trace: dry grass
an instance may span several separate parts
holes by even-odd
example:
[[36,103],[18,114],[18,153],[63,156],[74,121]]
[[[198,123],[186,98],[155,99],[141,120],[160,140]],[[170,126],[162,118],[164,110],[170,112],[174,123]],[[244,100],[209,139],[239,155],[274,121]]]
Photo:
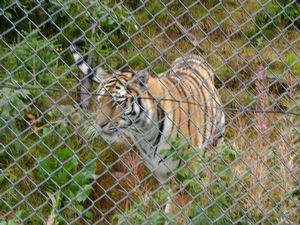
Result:
[[[299,221],[300,217],[297,214],[297,204],[293,194],[297,186],[297,166],[296,155],[300,153],[297,145],[299,138],[295,131],[295,117],[286,115],[256,113],[253,118],[255,120],[250,123],[241,116],[237,118],[235,128],[239,130],[238,135],[233,140],[234,147],[240,150],[241,157],[238,162],[234,165],[233,169],[241,184],[247,187],[247,192],[242,205],[247,211],[255,217],[264,220],[267,214],[269,218],[262,223],[269,223],[269,219],[278,217],[282,219],[276,222],[282,222],[288,219],[292,221]],[[267,108],[270,109],[271,104],[267,90],[264,86],[264,82],[261,80],[256,82],[256,88],[259,102],[258,106],[263,109]],[[291,88],[291,98],[295,97],[292,90]],[[290,216],[285,217],[289,212]],[[250,127],[246,131],[245,127]]]

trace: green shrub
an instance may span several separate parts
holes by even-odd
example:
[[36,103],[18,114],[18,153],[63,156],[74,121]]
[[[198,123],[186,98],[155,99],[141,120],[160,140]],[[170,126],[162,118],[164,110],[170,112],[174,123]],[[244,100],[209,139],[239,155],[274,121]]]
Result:
[[[186,188],[184,189],[189,192],[192,197],[192,202],[189,202],[189,206],[181,209],[181,213],[188,210],[189,219],[185,223],[198,224],[231,224],[231,222],[237,220],[243,215],[243,211],[236,213],[230,213],[230,208],[237,204],[232,197],[235,190],[229,187],[233,184],[234,177],[229,165],[238,158],[237,152],[226,143],[221,143],[217,149],[217,154],[213,160],[204,157],[205,150],[188,147],[189,143],[183,136],[179,137],[170,141],[171,147],[170,149],[163,150],[159,153],[164,157],[170,157],[174,160],[182,159],[186,166],[179,168],[175,175],[177,182]],[[113,221],[117,224],[128,224],[133,223],[140,224],[151,221],[150,224],[165,224],[167,221],[173,224],[179,224],[178,218],[165,214],[163,209],[158,210],[156,205],[165,205],[167,200],[166,193],[159,191],[153,197],[151,206],[145,207],[142,202],[138,203],[122,214],[117,214],[113,217]],[[204,173],[205,167],[209,167],[207,163],[211,164],[212,173],[211,177],[207,177]],[[205,197],[207,194],[211,197],[208,199]],[[194,167],[194,171],[190,170]]]
[[[299,30],[300,28],[300,23],[299,19],[300,13],[300,9],[299,4],[292,0],[282,0],[278,1],[271,1],[266,4],[261,12],[256,15],[255,20],[256,24],[261,28],[264,30],[270,30],[274,29],[275,26],[280,27],[285,27],[291,24],[294,24]],[[296,27],[291,27],[294,28]]]
[[31,100],[31,96],[29,90],[17,91],[10,89],[2,89],[0,93],[0,137],[1,141],[0,146],[0,169],[2,169],[9,165],[13,159],[9,155],[16,157],[20,156],[24,148],[20,141],[15,140],[22,127],[26,122],[24,118],[27,112],[29,111],[28,106]]
[[62,192],[63,202],[68,202],[74,200],[78,202],[83,202],[88,197],[92,190],[91,181],[95,178],[96,164],[95,162],[90,162],[83,166],[79,166],[79,160],[72,150],[65,148],[61,148],[56,150],[53,154],[42,157],[40,157],[38,162],[39,168],[39,175],[42,180],[40,181],[46,181],[46,187],[53,192],[59,191]]
[[22,212],[23,211],[19,211],[17,212],[16,212],[13,218],[8,220],[0,220],[0,225],[17,225],[21,223],[20,219]]
[[[138,30],[138,27],[129,11],[120,3],[113,1],[101,1],[90,7],[95,2],[91,0],[85,0],[80,3],[73,1],[49,1],[37,2],[32,0],[28,1],[18,1],[12,5],[10,0],[0,1],[1,8],[5,8],[4,16],[0,17],[0,31],[3,35],[4,40],[9,43],[14,43],[26,40],[30,37],[32,32],[38,31],[40,36],[52,41],[57,41],[60,46],[69,46],[70,42],[82,36],[82,31],[87,31],[85,37],[91,37],[92,35],[90,28],[98,22],[98,29],[95,31],[100,34],[113,32],[109,36],[116,46],[123,43],[127,36]],[[11,22],[15,22],[21,20],[17,24],[16,29],[12,29]],[[75,20],[76,26],[73,25]]]
[[136,31],[138,28],[137,24],[134,21],[132,16],[129,11],[128,11],[124,8],[122,4],[119,3],[115,4],[117,3],[112,4],[111,1],[108,1],[104,0],[96,9],[96,20],[99,21],[99,26],[107,32],[113,31],[116,27],[120,29],[116,29],[120,34],[127,35]]
[[[114,215],[112,220],[114,224],[119,224],[117,225],[124,224],[132,224],[136,225],[143,224],[164,225],[167,221],[170,222],[167,217],[161,210],[157,210],[153,211],[150,215],[146,215],[143,209],[133,208],[123,213]],[[174,225],[174,221],[172,221],[173,223]]]

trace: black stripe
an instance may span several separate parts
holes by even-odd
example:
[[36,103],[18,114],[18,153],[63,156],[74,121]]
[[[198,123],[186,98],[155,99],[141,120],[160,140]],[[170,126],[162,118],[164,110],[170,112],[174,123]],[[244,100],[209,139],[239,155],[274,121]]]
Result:
[[134,123],[130,120],[129,119],[129,123],[126,128],[132,125]]
[[[214,92],[216,91],[214,89],[210,89],[208,83],[208,81],[212,82],[213,85],[213,80],[211,80],[211,73],[209,73],[210,71],[205,70],[208,72],[209,76],[209,80],[204,77],[203,76],[198,70],[198,69],[190,65],[189,68],[192,72],[197,75],[197,77],[204,83],[203,87],[204,86],[210,95],[209,98],[211,98],[211,101],[209,102],[215,102],[215,100],[213,96]],[[214,106],[213,106],[211,107],[210,108],[210,117],[214,116]],[[202,67],[202,63],[197,66],[199,66],[204,69],[206,69]],[[211,127],[210,134],[212,134],[212,128],[214,127]],[[206,104],[207,101],[205,101]],[[213,93],[211,93],[212,91]],[[204,99],[206,100],[208,99]],[[208,112],[207,110],[206,112]]]
[[132,73],[134,76],[134,73],[132,69],[128,66],[128,65],[120,69],[121,74],[122,73],[125,72]]
[[[176,108],[174,108],[173,111],[173,121],[171,130],[169,138],[169,140],[172,134],[173,129],[174,130],[175,123],[174,119],[175,121],[175,116]],[[166,77],[165,81],[166,81],[170,82],[169,81],[173,84],[175,83],[171,80],[170,79],[169,77]],[[175,87],[180,94],[180,91],[177,86],[173,85],[172,88]],[[176,103],[179,105],[180,108],[180,102]],[[181,117],[181,115],[179,112],[179,117]],[[171,86],[171,85],[168,84],[168,86],[172,87]],[[172,96],[173,98],[175,97],[173,96]]]
[[[173,85],[174,86],[171,88],[176,88],[179,93],[180,96],[183,97],[187,97],[187,94],[185,90],[181,85],[181,83],[178,83],[176,80],[172,79],[172,77],[169,72],[169,74],[167,74],[171,76],[166,76],[166,80],[170,81]],[[182,103],[178,102],[179,106],[179,122],[178,126],[180,127],[182,117],[181,116],[182,112],[181,111],[181,104]],[[190,120],[188,120],[188,128],[189,136],[191,136],[190,127]],[[164,161],[167,157],[168,156],[164,156],[163,158],[159,160],[159,164]],[[172,133],[175,123],[174,121],[173,124],[171,132],[169,138],[171,137]],[[188,103],[188,116],[190,112],[190,106]],[[179,160],[178,165],[179,166],[182,162],[182,160]],[[175,110],[174,109],[174,113],[173,115],[175,114]],[[172,117],[174,118],[176,116]]]
[[[167,77],[169,78],[169,79],[175,86],[176,85],[178,91],[181,96],[186,98],[186,100],[188,96],[185,90],[182,86],[181,83],[177,83],[177,86],[176,83],[174,80],[172,80],[172,76]],[[188,119],[188,132],[189,138],[191,137],[190,124],[190,119]],[[187,104],[187,113],[189,117],[190,114],[190,105],[189,103],[185,103]],[[180,114],[180,118],[179,123],[181,123],[181,112]],[[177,75],[176,71],[175,74]],[[177,125],[180,126],[180,124]],[[175,84],[173,83],[175,82]],[[180,92],[179,90],[180,88]]]
[[163,133],[164,129],[165,113],[163,109],[161,107],[159,102],[157,105],[157,118],[159,122],[159,132],[155,142],[155,148],[154,155],[155,157],[158,149],[158,147],[159,143],[161,139],[161,137]]
[[[192,75],[188,76],[196,83],[199,85],[199,88],[197,88],[198,91],[199,89],[203,98],[202,101],[203,106],[204,104],[204,108],[203,112],[204,116],[203,122],[204,120],[203,129],[203,137],[202,146],[205,143],[206,139],[207,126],[208,112],[207,100],[203,89],[202,86],[204,84],[199,83],[199,80],[198,80],[194,77]],[[202,107],[200,106],[199,106],[200,108]],[[207,86],[207,83],[206,84]]]
[[110,87],[116,85],[115,81],[116,83],[116,79],[110,79],[109,81],[103,84],[104,89],[105,88]]
[[[193,73],[197,75],[198,80],[193,76],[188,76],[190,77],[194,80],[192,81],[199,82],[197,81],[201,80],[202,84],[198,84],[204,87],[200,88],[201,94],[202,94],[204,98],[204,102],[203,102],[205,109],[204,114],[206,118],[205,119],[205,127],[204,125],[205,130],[204,135],[204,139],[203,144],[206,142],[205,138],[207,130],[207,119],[211,118],[209,117],[214,117],[214,106],[208,107],[208,104],[206,103],[210,102],[212,103],[215,101],[213,97],[212,99],[212,94],[214,94],[210,92],[213,91],[214,93],[214,90],[209,88],[210,87],[206,79],[201,75],[199,71],[194,68],[191,67],[190,69]],[[204,96],[203,88],[205,88],[206,90],[209,94],[209,99],[206,99],[205,94]],[[209,134],[210,135],[212,135],[213,130],[213,126],[212,125]],[[210,123],[213,123],[211,120]],[[209,112],[209,116],[208,114]],[[211,111],[208,111],[209,110]]]
[[76,47],[84,46],[85,45],[85,41],[83,39],[79,39],[75,41],[74,40],[73,45]]
[[[199,94],[198,89],[199,89],[197,85],[198,81],[193,78],[195,77],[191,77],[191,75],[189,74],[185,80],[188,89],[189,86],[190,88],[189,93],[192,99],[196,101],[197,101],[203,97],[204,99],[203,92],[202,94],[201,92],[202,96],[199,96]],[[190,106],[193,107],[194,111],[191,112],[190,117],[190,123],[193,123],[197,130],[199,129],[198,125],[200,124],[198,122],[195,126],[195,124],[192,119],[192,116],[195,115],[199,120],[200,118],[198,117],[202,115],[201,114],[199,115],[198,109],[197,109],[194,107],[202,108],[198,105],[199,106],[193,105]],[[195,143],[196,143],[198,147],[200,144],[198,136],[198,134],[195,139]],[[204,126],[204,132],[205,134],[205,130],[206,126]],[[200,91],[203,91],[202,87],[201,89],[200,87]],[[192,82],[189,78],[190,77],[192,78]],[[180,75],[185,74],[181,72]],[[203,118],[203,119],[205,123],[205,118]],[[196,110],[196,115],[195,113]],[[190,127],[189,128],[190,130]],[[191,134],[190,135],[191,137]],[[203,139],[202,140],[203,142]]]
[[92,80],[93,80],[93,79],[95,76],[95,71],[90,68],[88,68],[88,73],[87,74],[89,79]]
[[84,74],[88,76],[88,78],[92,80],[93,79],[95,75],[95,71],[90,68],[90,66],[89,66],[85,63],[83,58],[79,58],[81,59],[77,60],[76,64],[79,68],[82,64],[86,64],[88,67],[88,69],[87,74]]
[[132,99],[131,97],[128,101],[130,102],[126,104],[131,105],[131,107],[132,107],[130,112],[128,113],[132,116],[135,116],[136,114],[134,105],[135,103]]
[[[166,78],[173,84],[173,87],[175,87],[181,96],[186,96],[186,94],[184,90],[180,85],[180,83],[178,83],[174,80],[173,80],[171,76],[167,76]],[[181,114],[179,111],[179,123],[181,120]],[[179,103],[179,108],[181,108],[181,104],[179,100],[178,105]]]
[[[207,131],[207,127],[209,123],[211,126],[210,130],[208,133],[209,136],[213,136],[214,122],[213,120],[218,118],[215,118],[215,114],[214,112],[216,109],[214,104],[215,102],[215,98],[214,100],[213,94],[214,90],[209,88],[209,86],[205,78],[201,77],[199,78],[205,83],[208,94],[208,98],[209,99],[204,99],[205,111],[205,113],[204,113],[206,117],[205,128],[205,135]],[[203,91],[203,88],[200,89]],[[205,143],[204,141],[203,144]],[[205,98],[205,96],[203,97]]]
[[79,66],[85,63],[84,62],[84,61],[82,57],[80,59],[76,61],[76,65]]
[[140,120],[140,118],[144,110],[143,107],[142,103],[141,98],[139,95],[137,98],[138,105],[140,109],[139,113],[136,118],[136,122],[137,124]]

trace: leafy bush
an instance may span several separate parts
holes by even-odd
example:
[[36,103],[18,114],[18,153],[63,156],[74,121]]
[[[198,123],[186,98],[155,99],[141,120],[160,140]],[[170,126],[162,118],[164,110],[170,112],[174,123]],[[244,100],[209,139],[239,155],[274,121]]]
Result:
[[293,0],[282,0],[278,1],[271,1],[266,4],[261,12],[256,15],[255,20],[256,24],[261,28],[265,30],[269,30],[274,28],[274,26],[281,26],[285,27],[291,24],[294,24],[299,30],[300,28],[300,19],[299,21],[300,14],[300,10],[299,3]]
[[84,202],[90,194],[92,190],[91,182],[94,178],[95,180],[96,163],[87,163],[84,167],[80,169],[79,164],[79,159],[75,156],[73,151],[69,149],[64,148],[56,150],[51,156],[40,157],[38,164],[39,164],[39,175],[42,179],[42,181],[46,180],[47,189],[49,189],[53,192],[60,190],[62,193],[63,198],[63,202],[69,202],[70,200],[74,200],[78,202]]
[[[12,5],[10,0],[0,1],[0,5],[4,10],[4,16],[0,17],[0,31],[5,34],[4,36],[6,41],[11,42],[11,40],[18,42],[25,36],[26,40],[28,35],[19,35],[19,32],[26,32],[30,33],[34,30],[38,30],[39,29],[42,35],[50,39],[55,35],[59,43],[68,46],[70,41],[77,38],[82,35],[82,31],[90,30],[90,28],[98,21],[101,34],[103,30],[109,32],[115,29],[115,34],[121,36],[125,37],[129,34],[137,30],[137,26],[128,10],[121,4],[113,1],[102,1],[95,4],[93,0],[84,0],[79,3],[75,1],[49,1],[37,2],[32,0],[28,1],[18,1],[13,4]],[[16,29],[11,29],[11,21],[13,22],[21,20],[16,27]],[[73,25],[74,19],[77,25]],[[28,16],[28,20],[23,18]],[[88,36],[90,36],[91,32],[88,32]],[[61,33],[60,36],[56,34]]]
[[117,30],[120,34],[124,35],[128,35],[138,30],[138,26],[137,25],[134,21],[132,16],[129,11],[128,11],[124,8],[123,4],[117,3],[118,4],[113,4],[109,1],[106,0],[101,2],[100,7],[97,7],[95,13],[96,17],[96,21],[99,21],[99,25],[101,29],[103,29],[107,32],[109,32],[118,28]]
[[23,146],[19,141],[14,141],[19,132],[19,131],[26,122],[24,118],[29,109],[28,108],[31,98],[30,92],[26,90],[21,91],[17,91],[9,89],[2,89],[0,93],[0,137],[1,141],[0,146],[0,169],[7,166],[11,163],[13,159],[9,155],[14,157],[18,157],[22,152]]
[[[57,124],[45,124],[42,128],[41,136],[43,136],[43,143],[41,144],[48,146],[47,149],[56,149],[50,154],[40,154],[37,163],[37,173],[39,177],[38,183],[43,183],[43,186],[52,198],[52,199],[56,199],[56,210],[60,210],[60,207],[65,207],[73,209],[78,214],[82,214],[86,219],[90,219],[90,212],[85,212],[82,203],[86,200],[93,190],[92,184],[96,177],[96,162],[93,160],[89,160],[82,162],[76,154],[74,149],[73,149],[67,144],[62,144],[63,139],[71,139],[69,137],[73,131],[66,122],[61,122]],[[51,146],[51,143],[56,143],[58,147]]]
[[[174,160],[183,160],[185,166],[177,170],[175,177],[180,186],[185,187],[185,191],[190,192],[186,197],[191,199],[189,203],[184,203],[180,210],[180,216],[166,215],[162,209],[158,210],[155,205],[165,205],[167,200],[166,193],[159,191],[155,194],[152,200],[151,206],[145,206],[141,203],[137,204],[124,213],[115,215],[113,221],[117,224],[128,224],[133,223],[140,224],[151,221],[151,224],[165,224],[167,221],[173,224],[180,224],[179,220],[186,224],[217,224],[231,224],[231,222],[236,220],[244,213],[230,213],[230,210],[236,203],[232,197],[234,190],[228,187],[233,183],[234,177],[229,164],[238,158],[238,153],[227,144],[223,143],[218,146],[217,154],[213,160],[209,160],[205,155],[205,151],[191,147],[184,137],[182,136],[170,141],[172,148],[161,151],[162,157],[170,157]],[[208,164],[211,164],[210,168],[213,174],[207,174]],[[180,205],[176,196],[173,196],[173,201]],[[185,212],[189,217],[188,222],[186,219]],[[210,198],[205,197],[209,194]]]
[[148,215],[146,216],[144,209],[140,209],[136,207],[124,212],[126,213],[118,214],[114,215],[113,219],[112,220],[114,224],[119,224],[117,225],[124,224],[132,224],[136,225],[143,224],[147,223],[155,225],[165,225],[167,221],[171,222],[170,221],[166,215],[160,210],[155,210]]
[[20,224],[20,217],[22,213],[22,211],[17,211],[19,212],[16,212],[13,218],[8,220],[0,220],[0,225],[16,225]]

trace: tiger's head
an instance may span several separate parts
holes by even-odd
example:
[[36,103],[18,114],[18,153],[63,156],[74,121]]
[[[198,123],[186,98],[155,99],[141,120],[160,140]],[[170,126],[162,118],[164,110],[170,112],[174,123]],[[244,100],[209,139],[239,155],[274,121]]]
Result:
[[149,77],[147,71],[143,71],[136,73],[126,67],[125,69],[111,74],[106,74],[102,68],[97,70],[95,79],[99,82],[99,86],[97,92],[94,123],[95,122],[98,131],[105,140],[111,142],[115,141],[126,132],[134,130],[137,130],[140,125],[146,121],[147,109],[141,98],[146,95],[147,83]]
[[[120,137],[126,131],[138,130],[142,126],[146,124],[148,109],[150,108],[148,103],[142,100],[143,96],[147,96],[147,83],[149,82],[150,78],[148,71],[144,70],[137,72],[132,71],[127,67],[112,74],[105,72],[103,68],[99,67],[95,69],[85,62],[84,59],[79,52],[79,48],[85,45],[85,40],[79,39],[70,45],[70,50],[77,65],[83,74],[91,80],[96,81],[99,85],[97,92],[98,94],[93,109],[93,117],[92,126],[87,127],[87,135],[95,136],[99,134],[107,141],[114,141]],[[83,82],[82,84],[85,90],[90,90],[90,82]]]

